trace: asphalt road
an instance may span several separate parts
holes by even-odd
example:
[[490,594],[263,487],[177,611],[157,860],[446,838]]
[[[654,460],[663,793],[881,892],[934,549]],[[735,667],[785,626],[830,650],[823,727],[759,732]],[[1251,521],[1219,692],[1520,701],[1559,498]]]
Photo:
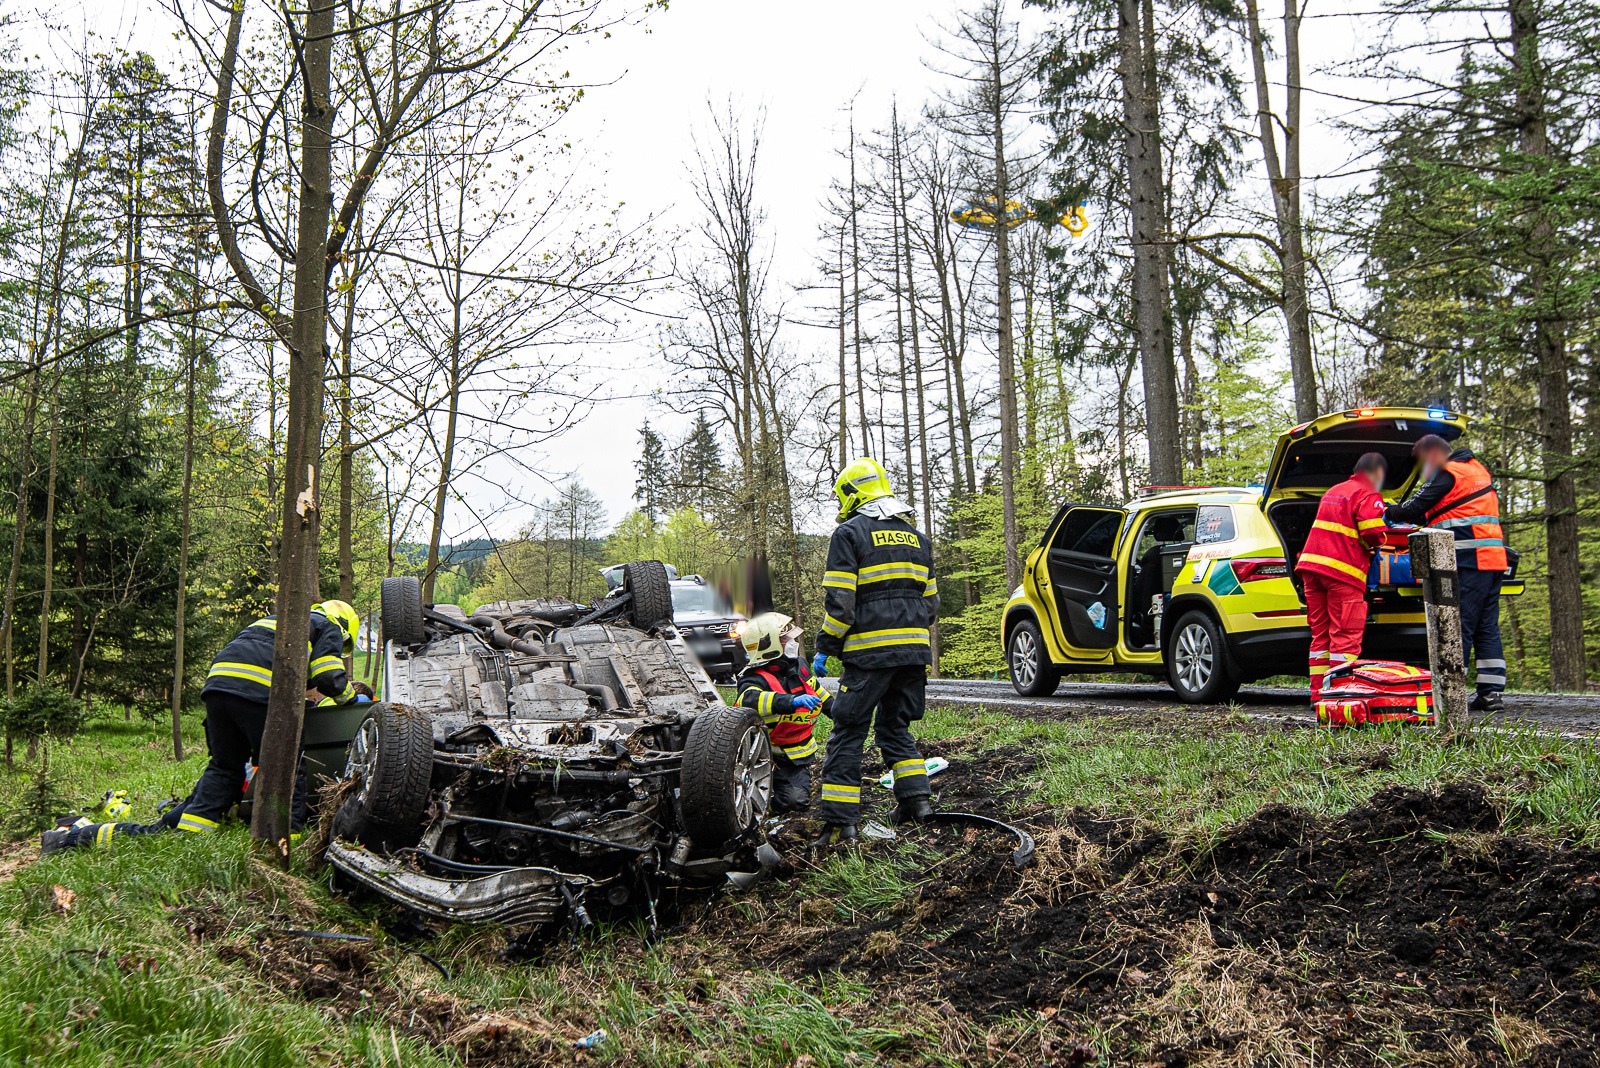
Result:
[[[1147,714],[1164,706],[1186,707],[1177,702],[1171,689],[1159,683],[1117,683],[1063,682],[1053,697],[1029,698],[1018,696],[1009,682],[935,679],[928,682],[928,699],[939,703],[979,705],[1048,718],[1078,714],[1113,715],[1124,713]],[[1600,735],[1600,695],[1508,693],[1505,698],[1505,711],[1490,720],[1506,727],[1525,726],[1565,736],[1582,737]],[[1304,689],[1247,685],[1235,701],[1241,712],[1253,718],[1310,725],[1315,723]]]

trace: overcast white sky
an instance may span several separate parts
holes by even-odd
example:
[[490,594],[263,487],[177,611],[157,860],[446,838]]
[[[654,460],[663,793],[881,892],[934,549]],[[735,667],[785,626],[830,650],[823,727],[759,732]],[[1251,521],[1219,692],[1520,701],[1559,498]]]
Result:
[[[937,77],[923,65],[931,51],[924,37],[960,8],[956,0],[815,0],[803,5],[757,0],[674,0],[668,10],[650,15],[645,29],[633,28],[574,52],[571,69],[578,80],[617,81],[588,93],[563,132],[582,147],[596,171],[590,178],[605,201],[625,201],[637,217],[658,214],[667,228],[691,225],[694,217],[685,174],[695,128],[704,126],[707,102],[732,100],[744,111],[766,108],[766,133],[758,178],[775,246],[775,283],[787,289],[812,283],[827,186],[838,174],[848,108],[854,103],[860,129],[884,124],[893,96],[912,114],[930,96]],[[666,398],[637,397],[665,385],[652,344],[645,340],[619,360],[631,369],[611,384],[613,394],[634,396],[602,404],[551,449],[555,466],[574,471],[603,498],[612,523],[630,509],[638,424],[647,416],[675,433],[688,421]],[[164,7],[155,0],[69,0],[56,8],[57,21],[84,21],[115,43],[176,56]],[[1348,56],[1358,46],[1359,20],[1322,17],[1307,28],[1308,68]],[[1308,170],[1331,169],[1347,156],[1346,145],[1317,139],[1325,108],[1345,106],[1313,97],[1309,102]],[[797,331],[789,337],[795,350],[830,360],[826,333]],[[1312,13],[1330,14],[1370,7],[1364,0],[1313,0]],[[107,24],[106,13],[121,9],[117,25]]]

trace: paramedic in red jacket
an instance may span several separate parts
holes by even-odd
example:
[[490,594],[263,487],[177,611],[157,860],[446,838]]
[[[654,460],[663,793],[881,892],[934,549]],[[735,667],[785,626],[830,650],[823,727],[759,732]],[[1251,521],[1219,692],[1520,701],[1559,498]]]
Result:
[[1303,582],[1311,635],[1309,663],[1311,701],[1319,700],[1323,675],[1331,668],[1359,658],[1367,612],[1365,600],[1368,573],[1373,551],[1382,541],[1385,529],[1384,503],[1379,492],[1388,466],[1382,454],[1371,452],[1361,455],[1350,478],[1330,489],[1322,498],[1312,529],[1295,567]]

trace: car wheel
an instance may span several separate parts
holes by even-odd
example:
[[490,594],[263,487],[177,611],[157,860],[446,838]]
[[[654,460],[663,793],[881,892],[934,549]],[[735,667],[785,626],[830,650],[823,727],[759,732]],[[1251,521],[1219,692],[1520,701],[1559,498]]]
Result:
[[673,615],[670,583],[664,565],[658,561],[639,561],[624,564],[622,588],[633,596],[628,609],[629,617],[637,628],[648,630],[672,621]]
[[396,576],[382,579],[380,590],[381,620],[384,637],[403,645],[417,644],[426,640],[424,624],[421,582],[415,576]]
[[716,849],[758,827],[767,814],[772,792],[773,762],[767,736],[761,720],[754,710],[731,707],[701,714],[691,726],[684,749],[680,785],[680,797],[685,833],[703,850]]
[[1220,628],[1207,613],[1192,610],[1180,618],[1169,634],[1166,652],[1168,680],[1180,698],[1188,703],[1213,704],[1229,701],[1237,692],[1241,683],[1231,673],[1226,657]]
[[433,757],[433,737],[430,719],[423,713],[403,706],[380,703],[372,705],[347,749],[347,762],[343,777],[352,791],[344,800],[334,818],[333,836],[355,841],[377,851],[388,851],[415,843],[420,836],[428,803]]
[[1007,642],[1007,661],[1013,687],[1019,695],[1034,697],[1052,695],[1061,681],[1061,672],[1050,662],[1040,629],[1034,621],[1026,619],[1019,622],[1013,630]]

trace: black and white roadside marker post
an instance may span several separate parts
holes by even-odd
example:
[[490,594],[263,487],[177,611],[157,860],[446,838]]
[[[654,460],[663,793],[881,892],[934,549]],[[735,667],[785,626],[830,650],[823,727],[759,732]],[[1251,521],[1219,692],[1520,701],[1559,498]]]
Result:
[[1408,546],[1413,574],[1421,583],[1424,597],[1430,670],[1432,674],[1436,729],[1447,732],[1468,722],[1468,692],[1461,634],[1459,588],[1454,535],[1446,529],[1423,528],[1409,535]]

